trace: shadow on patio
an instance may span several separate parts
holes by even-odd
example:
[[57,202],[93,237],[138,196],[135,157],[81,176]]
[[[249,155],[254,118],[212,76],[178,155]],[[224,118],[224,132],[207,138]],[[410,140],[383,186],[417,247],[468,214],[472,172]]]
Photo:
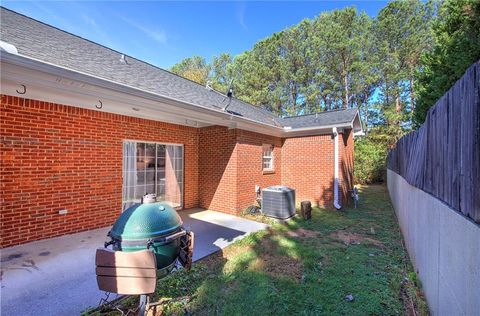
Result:
[[[63,315],[78,314],[89,306],[97,306],[100,299],[105,295],[97,289],[94,258],[96,248],[103,247],[109,227],[39,241],[3,249],[1,255],[1,293],[2,297],[1,304],[2,315]],[[194,261],[219,250],[249,233],[266,228],[266,225],[230,215],[201,209],[192,209],[179,212],[186,228],[194,231],[196,236],[194,254]]]

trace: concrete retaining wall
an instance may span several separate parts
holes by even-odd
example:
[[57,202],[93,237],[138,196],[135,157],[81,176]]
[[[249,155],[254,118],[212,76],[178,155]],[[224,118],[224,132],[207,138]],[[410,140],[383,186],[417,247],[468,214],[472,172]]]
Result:
[[402,177],[391,170],[387,170],[388,186],[390,195],[405,241],[408,252],[421,281],[432,315],[480,315],[480,227],[431,195],[407,183]]

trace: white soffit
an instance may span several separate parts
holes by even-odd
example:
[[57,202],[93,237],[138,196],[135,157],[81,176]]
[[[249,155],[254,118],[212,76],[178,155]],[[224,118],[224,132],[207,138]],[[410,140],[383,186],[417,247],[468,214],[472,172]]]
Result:
[[[226,113],[185,104],[159,96],[158,98],[165,101],[153,100],[142,95],[148,95],[148,92],[136,91],[132,93],[125,93],[130,88],[119,86],[117,90],[114,83],[106,82],[104,86],[96,84],[103,79],[93,77],[90,79],[87,75],[64,69],[22,56],[7,54],[1,54],[1,93],[4,94],[94,110],[159,121],[194,127],[203,127],[213,125],[217,125],[246,130],[279,137],[294,137],[325,134],[331,133],[331,127],[296,129],[286,129],[255,122],[251,120]],[[23,90],[22,84],[26,86],[26,94],[19,94],[16,90]],[[68,76],[53,74],[57,69]],[[337,127],[353,128],[351,126],[339,126]]]
[[[4,94],[83,108],[136,117],[196,127],[202,127],[216,124],[221,125],[217,118],[212,121],[212,117],[178,108],[171,105],[121,93],[82,82],[69,79],[5,63],[2,63],[1,76],[1,93]],[[21,94],[16,92],[23,89],[21,85],[26,85],[26,94]],[[101,109],[95,108],[100,105],[100,101],[102,105]]]

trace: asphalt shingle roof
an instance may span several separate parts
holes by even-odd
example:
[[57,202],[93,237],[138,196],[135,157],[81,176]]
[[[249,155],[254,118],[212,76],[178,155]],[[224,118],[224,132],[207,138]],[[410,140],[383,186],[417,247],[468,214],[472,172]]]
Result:
[[357,108],[352,108],[348,109],[331,111],[299,116],[287,117],[280,119],[280,123],[284,126],[289,126],[293,128],[300,128],[318,126],[324,126],[339,125],[344,124],[351,123],[355,117],[357,113]]
[[[203,86],[133,57],[126,56],[127,64],[121,61],[122,53],[56,28],[2,7],[0,13],[0,39],[15,46],[20,54],[56,65],[99,77],[118,83],[127,85],[178,100],[214,109],[223,108],[229,100],[224,95],[207,89]],[[352,121],[353,110],[337,111],[319,114],[320,119],[309,116],[301,116],[281,119],[272,113],[237,99],[233,98],[227,110],[232,113],[258,122],[276,126],[280,125],[296,127],[330,125],[340,122]]]

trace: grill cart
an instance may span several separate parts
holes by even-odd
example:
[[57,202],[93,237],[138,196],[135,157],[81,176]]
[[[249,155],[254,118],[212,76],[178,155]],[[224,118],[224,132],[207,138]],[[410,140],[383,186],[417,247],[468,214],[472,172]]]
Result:
[[[194,234],[184,229],[182,220],[176,211],[166,203],[156,202],[154,195],[149,195],[142,198],[143,203],[132,206],[123,212],[116,221],[107,236],[111,239],[105,243],[105,249],[97,249],[96,266],[97,282],[100,290],[112,293],[131,295],[140,295],[139,314],[143,315],[149,301],[149,294],[154,292],[157,279],[167,276],[176,266],[177,260],[185,269],[190,269],[192,261]],[[107,248],[112,245],[112,250]]]

